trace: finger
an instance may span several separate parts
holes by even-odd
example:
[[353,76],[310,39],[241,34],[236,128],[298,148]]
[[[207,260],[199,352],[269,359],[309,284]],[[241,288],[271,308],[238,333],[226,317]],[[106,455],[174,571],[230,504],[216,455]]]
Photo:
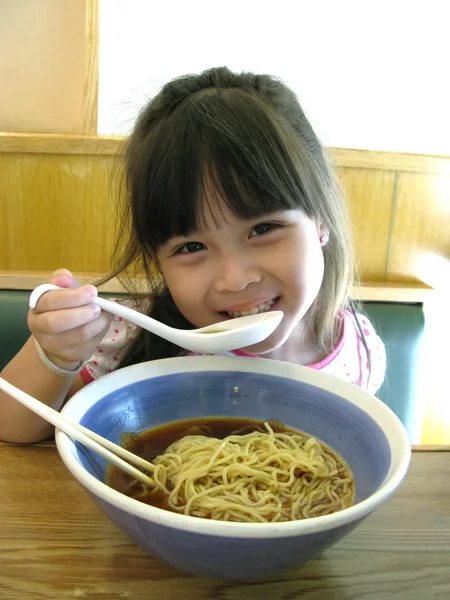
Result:
[[77,328],[98,318],[101,313],[101,309],[93,303],[89,303],[79,307],[48,311],[33,315],[29,320],[30,328],[34,334],[50,335],[54,335]]
[[58,269],[52,274],[50,283],[66,288],[70,288],[79,287],[79,282],[75,279],[70,271],[66,269]]
[[36,306],[32,311],[34,314],[40,314],[57,311],[64,309],[69,309],[91,304],[93,299],[97,296],[97,289],[91,285],[81,287],[72,289],[56,290],[48,291],[41,296]]
[[102,313],[101,317],[77,328],[52,336],[43,336],[39,338],[39,343],[47,353],[63,360],[70,361],[88,360],[91,356],[96,347],[101,341],[108,330],[113,316],[106,313]]

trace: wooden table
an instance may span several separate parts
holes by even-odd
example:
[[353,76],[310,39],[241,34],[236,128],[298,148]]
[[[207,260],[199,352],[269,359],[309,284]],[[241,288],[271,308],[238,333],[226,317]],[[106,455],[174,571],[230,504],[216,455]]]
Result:
[[352,600],[426,600],[450,598],[450,448],[414,450],[408,475],[396,495],[345,539],[313,561],[270,582],[247,584],[205,579],[181,573],[134,546],[100,511],[63,465],[52,442],[31,446],[0,445],[0,600],[66,599],[103,600],[165,599],[170,600],[293,600],[297,599]]

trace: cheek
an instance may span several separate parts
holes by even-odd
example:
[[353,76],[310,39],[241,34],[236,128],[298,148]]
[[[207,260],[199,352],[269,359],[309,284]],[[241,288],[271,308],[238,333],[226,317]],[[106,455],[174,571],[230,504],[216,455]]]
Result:
[[324,270],[324,258],[322,248],[318,242],[310,249],[310,256],[308,262],[307,269],[308,275],[311,281],[319,281],[319,286],[323,278]]
[[199,313],[204,304],[205,292],[205,280],[201,275],[201,269],[186,269],[182,268],[172,268],[163,270],[166,284],[176,305],[182,314],[191,322],[195,325]]
[[175,303],[179,306],[179,302],[183,300],[183,298],[189,298],[189,288],[184,295],[182,292],[188,282],[185,277],[182,269],[177,268],[169,264],[169,265],[162,263],[161,268],[165,283]]
[[324,272],[324,259],[322,250],[320,244],[318,244],[313,248],[311,250],[309,259],[305,267],[303,284],[304,286],[304,293],[305,301],[309,304],[314,301],[320,290],[322,284]]
[[317,293],[320,287],[323,278],[324,268],[324,260],[321,246],[319,242],[313,239],[307,244],[298,244],[295,250],[290,252],[290,260],[281,265],[280,272],[284,272],[284,277],[291,280],[292,284],[302,289],[303,293]]
[[179,308],[180,307],[186,304],[188,305],[193,296],[191,288],[191,281],[182,277],[167,277],[166,280],[166,284],[170,292],[173,299]]

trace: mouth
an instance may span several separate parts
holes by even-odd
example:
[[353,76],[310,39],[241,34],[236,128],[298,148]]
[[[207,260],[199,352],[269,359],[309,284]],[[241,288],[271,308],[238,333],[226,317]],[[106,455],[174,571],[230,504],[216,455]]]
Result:
[[219,314],[229,318],[235,318],[267,312],[271,310],[279,300],[279,297],[277,297],[272,299],[246,310],[238,311],[237,310],[231,311],[224,311]]

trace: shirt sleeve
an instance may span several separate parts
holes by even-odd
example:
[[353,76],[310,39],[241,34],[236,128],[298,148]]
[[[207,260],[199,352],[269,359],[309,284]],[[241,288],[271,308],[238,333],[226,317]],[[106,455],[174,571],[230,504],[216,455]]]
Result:
[[[381,386],[384,380],[386,372],[386,352],[384,344],[381,339],[377,334],[374,327],[366,315],[357,314],[358,318],[368,348],[370,359],[370,371],[369,369],[369,360],[362,360],[361,370],[366,372],[363,378],[366,382],[367,391],[372,394],[375,394]],[[359,330],[357,335],[360,337]]]
[[[85,383],[89,383],[115,370],[126,353],[129,346],[140,332],[140,327],[121,317],[114,315],[109,328],[101,342],[97,347],[91,358],[86,364],[81,372],[83,378]],[[147,298],[140,300],[125,300],[111,299],[115,302],[141,312],[146,313],[149,308],[151,300]]]

